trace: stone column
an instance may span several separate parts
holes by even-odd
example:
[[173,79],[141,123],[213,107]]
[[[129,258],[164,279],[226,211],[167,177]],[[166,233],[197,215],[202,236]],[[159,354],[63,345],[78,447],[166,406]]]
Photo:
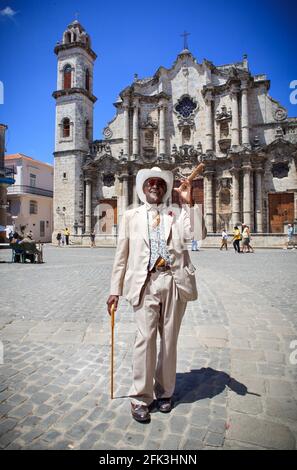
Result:
[[204,181],[205,189],[205,222],[208,233],[213,233],[214,229],[214,219],[213,196],[213,177],[214,171],[210,170],[206,171],[205,172],[205,177]]
[[263,200],[262,181],[262,177],[264,170],[261,168],[257,168],[256,171],[256,192],[255,203],[256,225],[256,229],[257,233],[263,233]]
[[137,96],[135,99],[134,97],[133,114],[133,151],[132,151],[134,159],[138,156],[139,152],[139,102]]
[[237,168],[233,168],[231,169],[232,179],[232,221],[233,227],[239,223],[241,218],[240,215],[240,203],[239,182],[239,169]]
[[91,210],[92,190],[92,186],[91,179],[89,178],[85,180],[85,233],[91,233]]
[[242,145],[249,148],[250,146],[249,129],[249,123],[248,102],[248,84],[245,80],[241,84],[241,115],[242,137]]
[[238,95],[239,89],[236,85],[232,85],[231,90],[232,110],[232,118],[231,139],[231,146],[239,146],[239,121],[238,100]]
[[251,166],[247,165],[243,167],[243,222],[249,226],[251,231],[253,230],[252,224],[252,220],[251,187]]
[[139,201],[136,189],[136,178],[137,177],[133,176],[133,206],[137,206],[139,205]]
[[211,91],[207,91],[204,98],[206,107],[206,118],[205,116],[206,122],[205,120],[206,126],[206,151],[211,150],[209,151],[213,150],[213,119],[212,106],[213,96]]
[[125,173],[123,174],[122,174],[120,178],[119,178],[122,184],[121,199],[120,203],[121,209],[121,214],[123,215],[127,208],[129,203],[129,175]]
[[166,151],[166,106],[165,104],[162,100],[159,105],[160,114],[159,117],[159,154],[161,157],[165,157]]
[[126,98],[125,97],[123,105],[124,113],[124,131],[123,144],[123,148],[124,154],[122,155],[128,159],[129,159],[129,108],[128,99]]

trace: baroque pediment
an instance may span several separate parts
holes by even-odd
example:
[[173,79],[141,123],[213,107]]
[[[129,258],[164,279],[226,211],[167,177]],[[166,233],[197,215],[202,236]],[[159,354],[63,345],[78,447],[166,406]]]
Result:
[[278,137],[280,138],[277,138],[268,145],[262,148],[263,151],[271,156],[271,161],[277,161],[288,160],[289,157],[297,151],[297,145],[290,142],[286,140],[282,137]]
[[108,154],[105,153],[98,156],[91,156],[87,158],[84,165],[83,164],[83,169],[84,171],[88,171],[92,170],[97,172],[99,171],[103,173],[104,174],[114,173],[118,170],[119,164],[119,160]]

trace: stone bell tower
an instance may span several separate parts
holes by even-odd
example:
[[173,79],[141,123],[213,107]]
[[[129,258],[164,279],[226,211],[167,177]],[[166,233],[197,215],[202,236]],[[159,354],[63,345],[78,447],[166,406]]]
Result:
[[89,152],[89,145],[93,139],[93,109],[96,98],[93,94],[93,72],[94,62],[97,56],[91,48],[90,38],[80,23],[76,19],[67,28],[63,35],[62,41],[57,43],[54,51],[58,58],[57,77],[57,90],[52,94],[56,101],[55,140],[54,200],[54,226],[53,241],[58,231],[68,227],[71,233],[81,232],[84,218],[83,210],[84,204],[84,185],[82,175],[82,168],[83,156]]

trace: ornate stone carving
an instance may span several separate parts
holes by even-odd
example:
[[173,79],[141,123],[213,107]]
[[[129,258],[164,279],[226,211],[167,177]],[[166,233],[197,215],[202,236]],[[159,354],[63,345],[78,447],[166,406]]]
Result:
[[112,154],[110,144],[107,142],[99,141],[95,141],[90,145],[91,154],[95,156],[96,159],[102,157],[100,156],[106,155],[106,154],[111,156]]
[[202,149],[202,145],[200,141],[197,143],[197,152],[200,156],[203,152]]
[[283,136],[283,131],[281,127],[279,125],[276,129],[275,136],[276,139],[284,137]]
[[231,187],[231,183],[232,179],[228,177],[223,177],[218,180],[219,186],[221,190],[230,189]]
[[283,107],[278,107],[278,108],[274,110],[274,119],[277,121],[282,121],[286,119],[287,117],[287,113],[286,109],[282,108]]
[[218,109],[216,115],[216,118],[215,118],[217,122],[222,121],[230,121],[232,118],[232,112],[230,108],[227,111],[227,108],[224,104],[221,108],[221,113]]
[[181,146],[180,146],[178,150],[177,147],[174,143],[172,150],[171,156],[175,161],[180,162],[190,162],[195,164],[198,160],[199,162],[199,157],[201,156],[202,150],[195,149],[193,145],[189,145],[185,144]]
[[185,159],[196,156],[197,155],[197,151],[194,148],[194,146],[185,144],[185,145],[180,146],[180,155]]
[[215,153],[211,151],[207,151],[206,153],[202,155],[201,161],[205,162],[210,161],[215,160],[217,159]]
[[256,135],[255,134],[253,141],[253,147],[256,149],[260,147],[260,140],[258,136]]
[[103,133],[104,137],[107,139],[108,139],[112,138],[113,134],[112,130],[111,130],[108,126],[104,128]]
[[145,129],[149,128],[150,129],[157,129],[158,127],[158,123],[155,121],[153,121],[152,117],[149,115],[148,114],[146,120],[143,121],[141,125],[141,128]]
[[226,153],[230,150],[231,146],[231,138],[222,138],[224,139],[220,139],[218,142],[221,152]]

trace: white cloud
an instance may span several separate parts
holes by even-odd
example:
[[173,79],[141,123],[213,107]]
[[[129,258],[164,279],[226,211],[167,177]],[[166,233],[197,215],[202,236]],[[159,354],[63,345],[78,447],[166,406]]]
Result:
[[13,10],[13,9],[8,6],[4,8],[5,9],[0,10],[0,15],[6,17],[12,18],[17,12]]

